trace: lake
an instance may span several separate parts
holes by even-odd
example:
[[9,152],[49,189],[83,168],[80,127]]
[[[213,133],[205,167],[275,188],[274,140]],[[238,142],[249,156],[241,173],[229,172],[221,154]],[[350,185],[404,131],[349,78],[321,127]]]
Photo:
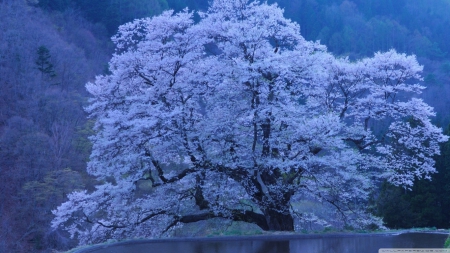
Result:
[[265,236],[199,238],[156,240],[142,240],[130,241],[108,245],[97,246],[87,249],[76,251],[76,253],[157,253],[161,252],[166,253],[217,253],[295,253],[299,252],[304,253],[378,253],[379,248],[442,248],[448,235],[443,233],[403,233],[399,234],[334,234],[312,235]]

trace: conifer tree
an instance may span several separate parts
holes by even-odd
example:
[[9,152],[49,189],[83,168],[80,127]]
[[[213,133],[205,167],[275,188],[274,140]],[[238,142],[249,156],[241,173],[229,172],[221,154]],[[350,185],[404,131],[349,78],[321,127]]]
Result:
[[38,57],[36,61],[37,68],[41,73],[41,78],[48,77],[52,78],[56,76],[56,75],[53,64],[51,62],[51,56],[48,48],[44,46],[40,46],[37,51],[37,52]]

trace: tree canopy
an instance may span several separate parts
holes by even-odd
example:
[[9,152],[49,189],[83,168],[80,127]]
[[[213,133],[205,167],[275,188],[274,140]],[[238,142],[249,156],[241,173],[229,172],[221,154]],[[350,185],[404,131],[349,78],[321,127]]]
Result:
[[[121,26],[114,40],[116,52],[110,62],[110,75],[99,76],[86,87],[93,96],[88,112],[96,121],[96,134],[92,137],[93,149],[87,171],[98,179],[99,184],[93,192],[80,191],[69,194],[69,200],[54,211],[53,227],[63,226],[83,244],[102,241],[109,238],[146,237],[168,235],[172,229],[183,224],[217,217],[256,224],[265,230],[295,230],[296,221],[305,218],[308,214],[297,211],[291,203],[304,199],[311,199],[334,209],[334,215],[321,219],[323,225],[363,227],[381,224],[380,220],[369,213],[365,206],[374,183],[381,179],[409,188],[416,178],[428,177],[435,172],[433,156],[439,154],[439,143],[448,139],[430,120],[434,113],[432,108],[416,97],[424,88],[419,83],[422,69],[415,58],[392,50],[353,62],[346,58],[337,58],[327,52],[325,46],[304,40],[297,24],[283,17],[283,11],[275,5],[244,0],[215,0],[206,12],[200,12],[201,21],[193,22],[193,13],[186,10],[182,12],[165,11],[160,16],[136,20]],[[141,187],[144,182],[152,187]]]

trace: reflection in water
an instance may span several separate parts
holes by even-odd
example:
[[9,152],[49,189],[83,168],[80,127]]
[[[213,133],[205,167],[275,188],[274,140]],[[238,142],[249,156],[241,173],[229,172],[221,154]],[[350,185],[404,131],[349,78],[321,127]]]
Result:
[[290,241],[288,240],[273,241],[273,240],[268,241],[259,239],[253,240],[232,240],[210,241],[175,241],[151,243],[139,243],[131,245],[120,245],[90,252],[95,253],[154,253],[152,252],[177,253],[181,252],[184,253],[290,253]]
[[442,248],[448,235],[442,234],[414,233],[407,233],[409,234],[391,235],[366,235],[354,236],[321,238],[309,240],[290,240],[290,253],[299,252],[324,253],[354,253],[358,252],[377,253],[380,248]]
[[203,239],[183,241],[177,240],[173,241],[155,242],[139,242],[116,245],[101,249],[86,251],[92,253],[154,253],[158,252],[171,253],[177,253],[181,252],[186,253],[336,253],[378,253],[379,248],[441,248],[447,236],[446,234],[418,233],[408,233],[397,235],[314,235],[290,237],[269,237],[262,238],[254,237],[227,239],[228,238],[214,239]]

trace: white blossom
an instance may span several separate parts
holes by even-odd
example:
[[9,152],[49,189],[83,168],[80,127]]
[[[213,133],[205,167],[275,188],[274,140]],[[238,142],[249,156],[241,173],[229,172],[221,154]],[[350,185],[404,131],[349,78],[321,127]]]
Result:
[[[276,230],[293,230],[292,196],[307,196],[336,209],[336,218],[352,226],[367,226],[381,221],[370,215],[364,207],[376,180],[388,179],[393,184],[410,187],[415,178],[427,177],[435,172],[433,156],[439,154],[439,143],[447,140],[440,129],[430,123],[430,119],[434,114],[432,108],[416,97],[425,88],[419,85],[421,68],[415,57],[391,51],[353,62],[332,56],[321,44],[306,41],[300,34],[299,25],[283,17],[283,11],[275,5],[244,0],[215,0],[208,11],[200,14],[201,19],[197,24],[188,10],[178,13],[167,11],[156,17],[136,20],[121,27],[113,39],[117,49],[110,63],[110,75],[100,76],[86,87],[93,97],[87,110],[96,121],[93,149],[87,171],[100,181],[94,192],[76,192],[69,195],[69,200],[54,211],[53,227],[63,226],[83,244],[114,238],[164,236],[180,224],[215,217],[253,222],[265,229]],[[333,222],[318,218],[313,214],[304,214],[303,219],[316,221],[327,226]],[[143,181],[152,186],[144,189],[138,187]]]

